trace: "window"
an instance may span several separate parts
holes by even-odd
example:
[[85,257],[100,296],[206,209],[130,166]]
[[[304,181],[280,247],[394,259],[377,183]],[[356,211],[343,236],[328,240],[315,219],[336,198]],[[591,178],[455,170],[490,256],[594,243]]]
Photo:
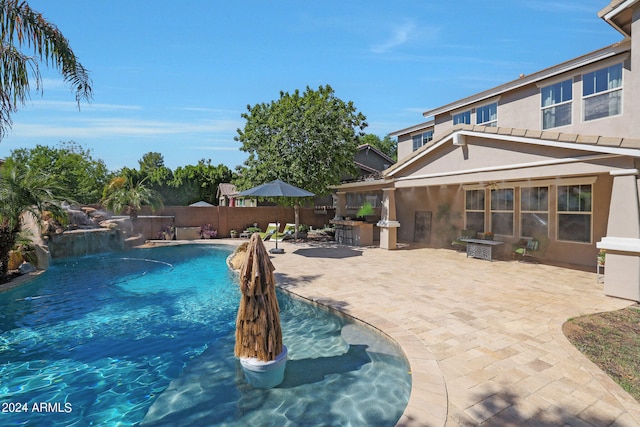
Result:
[[433,139],[433,131],[428,131],[421,134],[415,135],[412,137],[413,143],[413,151],[415,151],[422,147],[422,146],[426,144]]
[[467,190],[465,193],[465,229],[472,230],[478,232],[484,232],[484,221],[485,199],[485,190]]
[[557,204],[558,218],[558,240],[589,243],[591,242],[592,192],[592,185],[588,184],[584,185],[576,185],[558,186]]
[[520,237],[533,238],[548,237],[548,187],[525,187],[520,190],[521,197],[520,202],[520,218],[521,222],[520,231]]
[[462,124],[471,124],[471,112],[469,111],[465,111],[467,112],[464,112],[453,115],[453,125]]
[[497,103],[493,103],[476,109],[476,124],[484,126],[490,126],[494,127],[497,126]]
[[622,105],[622,64],[618,64],[583,75],[584,120],[587,121],[620,114]]
[[513,236],[513,231],[514,217],[513,213],[514,189],[493,189],[491,192],[491,230],[494,234],[498,235]]
[[542,88],[541,91],[542,122],[542,129],[547,129],[571,124],[572,102],[572,81],[570,79]]

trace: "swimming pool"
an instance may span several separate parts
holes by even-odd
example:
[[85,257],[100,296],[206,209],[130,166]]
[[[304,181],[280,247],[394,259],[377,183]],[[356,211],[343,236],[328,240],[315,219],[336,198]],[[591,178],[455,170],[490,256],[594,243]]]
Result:
[[277,388],[262,391],[247,385],[233,353],[235,320],[239,297],[233,274],[224,263],[230,251],[201,244],[133,250],[125,253],[70,259],[58,262],[31,283],[0,294],[0,425],[21,425],[159,425],[394,425],[407,405],[411,384],[406,361],[394,345],[368,328],[312,304],[279,293],[283,338],[290,352],[284,382]]

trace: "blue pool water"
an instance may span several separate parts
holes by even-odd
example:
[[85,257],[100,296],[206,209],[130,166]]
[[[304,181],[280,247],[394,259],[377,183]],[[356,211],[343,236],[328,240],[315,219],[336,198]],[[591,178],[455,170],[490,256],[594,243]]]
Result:
[[238,362],[233,355],[235,320],[239,298],[236,279],[224,262],[230,251],[202,244],[136,250],[123,253],[71,259],[58,262],[33,282],[0,294],[0,425],[76,426],[261,425],[391,426],[399,419],[409,399],[410,378],[406,361],[392,344],[367,328],[317,306],[279,294],[284,344],[290,349],[284,383],[271,391],[254,389],[245,382]]

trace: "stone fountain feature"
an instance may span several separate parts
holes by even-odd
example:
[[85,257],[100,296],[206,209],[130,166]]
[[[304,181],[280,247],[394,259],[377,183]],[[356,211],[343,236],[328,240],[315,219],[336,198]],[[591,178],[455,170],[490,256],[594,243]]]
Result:
[[129,218],[109,218],[107,213],[90,208],[78,209],[66,209],[68,220],[68,226],[63,229],[49,227],[46,240],[52,259],[87,255],[108,252],[121,251],[125,249],[125,240],[128,236],[127,230],[132,230]]

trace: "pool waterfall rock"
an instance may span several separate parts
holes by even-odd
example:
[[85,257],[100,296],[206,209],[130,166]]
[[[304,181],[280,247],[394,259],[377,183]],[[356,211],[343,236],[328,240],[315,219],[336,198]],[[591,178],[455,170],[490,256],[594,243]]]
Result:
[[68,225],[64,228],[52,218],[48,218],[44,227],[48,249],[52,259],[87,255],[99,253],[123,251],[126,246],[126,240],[132,229],[129,218],[111,218],[104,212],[92,208],[70,209],[66,210],[68,221]]

